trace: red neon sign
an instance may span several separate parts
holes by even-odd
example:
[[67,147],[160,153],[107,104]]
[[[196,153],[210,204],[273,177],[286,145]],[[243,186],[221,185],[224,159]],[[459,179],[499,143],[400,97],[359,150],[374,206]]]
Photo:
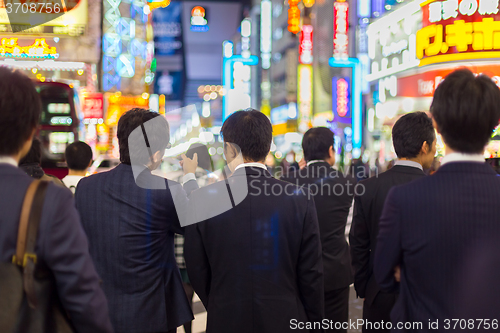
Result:
[[313,58],[313,29],[312,25],[302,25],[302,32],[300,36],[299,57],[299,62],[302,64],[312,64]]
[[348,14],[349,4],[346,2],[334,2],[334,14],[333,27],[334,31],[333,50],[333,54],[335,58],[348,58],[348,30],[349,26],[348,19]]
[[88,93],[83,96],[82,111],[84,115],[84,118],[103,118],[103,93]]

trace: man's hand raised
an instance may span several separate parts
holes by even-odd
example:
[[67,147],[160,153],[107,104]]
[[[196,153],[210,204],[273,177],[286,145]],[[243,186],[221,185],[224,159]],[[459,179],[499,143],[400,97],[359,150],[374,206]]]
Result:
[[181,155],[182,159],[179,164],[183,167],[184,175],[191,173],[195,174],[196,170],[198,166],[198,157],[196,153],[195,152],[192,159],[189,158],[184,154]]

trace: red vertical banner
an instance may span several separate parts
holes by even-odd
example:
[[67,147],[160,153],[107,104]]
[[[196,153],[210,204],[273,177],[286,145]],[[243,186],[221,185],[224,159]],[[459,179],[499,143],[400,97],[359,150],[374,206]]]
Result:
[[313,25],[303,25],[299,40],[300,44],[299,45],[299,64],[312,64],[313,60]]
[[333,27],[334,31],[333,38],[333,56],[336,58],[348,58],[348,48],[349,42],[348,38],[349,20],[349,3],[341,1],[343,2],[334,2],[334,14]]

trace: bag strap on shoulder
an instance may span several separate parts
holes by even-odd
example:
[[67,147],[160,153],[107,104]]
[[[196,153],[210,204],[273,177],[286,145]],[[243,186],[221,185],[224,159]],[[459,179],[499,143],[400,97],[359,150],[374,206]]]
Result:
[[35,253],[36,240],[46,191],[49,183],[45,181],[35,180],[28,187],[23,203],[19,225],[16,253],[13,257],[13,263],[23,268],[23,281],[24,287],[30,307],[35,308],[37,303],[34,285],[34,275],[35,265],[37,261],[37,257]]

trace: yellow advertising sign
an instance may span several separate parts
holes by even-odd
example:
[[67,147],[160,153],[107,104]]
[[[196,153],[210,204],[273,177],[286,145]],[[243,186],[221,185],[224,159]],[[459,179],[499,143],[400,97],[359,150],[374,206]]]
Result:
[[416,33],[416,55],[420,62],[420,66],[450,61],[480,59],[500,58],[500,23],[499,0],[448,0],[442,1],[430,0],[421,4],[422,10],[422,22],[423,28]]

